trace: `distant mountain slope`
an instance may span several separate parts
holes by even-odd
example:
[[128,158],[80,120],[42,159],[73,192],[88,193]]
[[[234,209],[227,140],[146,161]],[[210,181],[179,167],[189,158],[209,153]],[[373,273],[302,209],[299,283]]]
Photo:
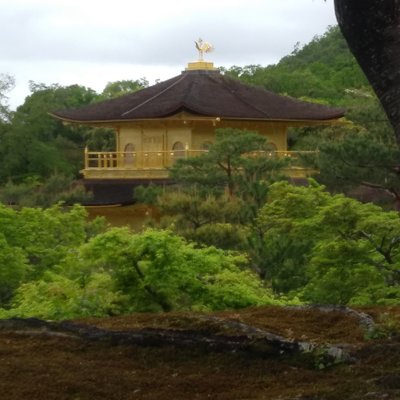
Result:
[[251,65],[243,67],[234,66],[224,72],[228,75],[237,78],[248,83],[263,87],[274,92],[288,95],[299,98],[309,98],[325,103],[337,105],[343,104],[343,98],[349,90],[369,88],[369,84],[350,51],[338,27],[334,26],[329,28],[323,36],[317,36],[309,43],[301,47],[298,42],[291,54],[282,58],[278,64],[264,67],[259,65]]

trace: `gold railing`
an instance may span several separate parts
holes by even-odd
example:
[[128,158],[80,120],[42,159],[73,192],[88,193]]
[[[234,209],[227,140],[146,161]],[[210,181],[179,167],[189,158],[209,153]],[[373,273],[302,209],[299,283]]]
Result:
[[[134,179],[163,179],[168,178],[168,173],[167,168],[173,165],[178,159],[198,156],[207,152],[207,150],[183,150],[161,151],[110,152],[92,152],[85,149],[85,167],[83,171],[85,178],[91,179]],[[312,151],[258,151],[247,154],[251,157],[290,158],[290,165],[285,170],[289,177],[304,177],[314,174],[316,171],[302,165],[302,155],[311,155],[316,153]]]
[[142,169],[163,169],[172,165],[177,159],[182,158],[194,157],[207,152],[207,150],[183,150],[161,151],[109,152],[92,152],[85,150],[85,170],[92,169],[125,169],[129,170]]
[[[208,152],[205,150],[186,150],[164,151],[107,152],[92,152],[85,149],[85,169],[144,169],[164,169],[174,164],[174,162],[180,158],[194,157]],[[301,154],[315,154],[315,151],[258,151],[249,153],[250,156],[261,156],[275,158],[289,158],[297,163]]]
[[280,159],[285,158],[290,159],[290,163],[289,168],[293,168],[300,167],[305,168],[302,161],[304,156],[310,156],[318,153],[315,151],[282,151],[274,150],[272,151],[259,151],[248,153],[252,156],[262,157],[260,156],[271,158],[276,158]]

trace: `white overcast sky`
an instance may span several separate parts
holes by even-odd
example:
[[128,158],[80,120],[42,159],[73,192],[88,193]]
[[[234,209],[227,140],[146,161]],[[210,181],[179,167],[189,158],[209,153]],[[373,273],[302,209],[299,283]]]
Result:
[[304,44],[310,41],[314,36],[323,34],[329,25],[336,24],[333,0],[239,0],[138,0],[0,0],[0,73],[13,75],[16,80],[16,87],[9,95],[12,108],[22,104],[29,91],[28,84],[29,80],[39,83],[68,85],[77,83],[101,92],[107,83],[117,80],[147,78],[152,85],[156,79],[164,80],[180,74],[188,62],[198,59],[193,42],[200,37],[214,45],[215,51],[207,55],[207,59],[220,66],[260,64],[264,66],[278,62],[280,58],[290,53],[297,42]]

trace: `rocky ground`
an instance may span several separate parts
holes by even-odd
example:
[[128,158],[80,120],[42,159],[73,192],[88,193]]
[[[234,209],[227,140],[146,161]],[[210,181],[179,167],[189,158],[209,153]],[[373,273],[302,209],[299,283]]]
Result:
[[293,400],[321,400],[400,399],[400,307],[379,307],[354,310],[320,307],[300,308],[286,308],[270,307],[209,314],[181,313],[159,314],[136,314],[128,316],[52,323],[36,320],[0,320],[0,400],[29,399],[85,400],[94,399],[186,399],[254,400],[258,399]]

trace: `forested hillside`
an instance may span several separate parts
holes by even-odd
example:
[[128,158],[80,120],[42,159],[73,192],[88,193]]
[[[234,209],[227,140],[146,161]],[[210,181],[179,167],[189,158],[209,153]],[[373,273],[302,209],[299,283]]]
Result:
[[291,54],[281,59],[278,64],[269,66],[253,65],[242,67],[234,66],[224,71],[227,75],[238,78],[244,82],[263,87],[274,92],[300,98],[307,98],[333,105],[341,105],[346,104],[346,94],[363,90],[370,91],[368,82],[349,50],[347,45],[338,27],[334,26],[329,28],[324,35],[315,37],[311,42],[303,46],[298,43]]

